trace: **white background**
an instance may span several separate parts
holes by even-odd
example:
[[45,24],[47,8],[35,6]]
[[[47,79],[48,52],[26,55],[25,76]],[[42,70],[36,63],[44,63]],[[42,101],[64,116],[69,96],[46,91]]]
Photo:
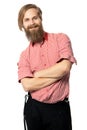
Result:
[[28,41],[27,41],[23,32],[19,31],[17,23],[18,12],[21,7],[22,6],[30,2],[31,3],[37,4],[42,9],[43,13],[43,25],[45,30],[49,32],[63,32],[67,34],[70,38],[72,42],[72,46],[73,48],[74,54],[77,60],[77,65],[74,64],[71,71],[70,86],[70,100],[72,116],[73,128],[73,130],[87,130],[87,118],[86,120],[87,114],[87,85],[86,80],[87,76],[87,61],[86,57],[87,53],[87,46],[86,48],[87,40],[87,9],[86,0],[33,0],[3,0],[0,4],[0,130],[23,130],[23,116],[22,116],[24,101],[24,97],[25,93],[23,89],[19,83],[17,81],[17,62],[19,58],[19,56],[22,50],[28,45]]

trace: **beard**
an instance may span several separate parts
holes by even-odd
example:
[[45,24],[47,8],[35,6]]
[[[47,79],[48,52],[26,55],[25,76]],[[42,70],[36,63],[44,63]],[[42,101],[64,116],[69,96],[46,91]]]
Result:
[[[27,39],[33,43],[37,43],[38,42],[39,43],[43,41],[44,31],[41,23],[41,25],[35,25],[37,24],[30,26],[27,27],[27,29],[24,28]],[[38,29],[31,30],[29,29],[36,28],[37,28],[38,26]]]

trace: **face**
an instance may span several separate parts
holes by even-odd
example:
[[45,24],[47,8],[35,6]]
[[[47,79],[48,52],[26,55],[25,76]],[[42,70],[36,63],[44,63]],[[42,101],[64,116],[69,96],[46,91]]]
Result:
[[39,16],[38,13],[38,11],[36,9],[32,8],[30,9],[28,9],[25,13],[23,20],[23,25],[26,35],[29,41],[30,40],[33,42],[41,42],[43,39],[43,33],[44,33],[42,25],[42,21]]

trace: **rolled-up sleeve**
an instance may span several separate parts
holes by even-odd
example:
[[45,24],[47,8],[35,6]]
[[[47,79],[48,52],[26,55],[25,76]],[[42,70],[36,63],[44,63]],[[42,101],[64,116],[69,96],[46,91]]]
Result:
[[29,62],[28,58],[26,54],[26,51],[23,51],[20,56],[19,61],[17,64],[18,66],[18,82],[21,82],[21,78],[22,79],[26,77],[33,77],[32,71],[31,71]]
[[66,59],[73,63],[76,63],[77,65],[77,62],[74,56],[71,44],[70,38],[65,34],[61,33],[57,40],[58,40],[58,47],[59,53],[59,57],[58,61],[62,59]]

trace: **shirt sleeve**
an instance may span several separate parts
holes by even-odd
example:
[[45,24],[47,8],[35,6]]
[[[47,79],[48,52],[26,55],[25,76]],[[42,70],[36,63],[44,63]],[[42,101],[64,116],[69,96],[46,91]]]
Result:
[[71,44],[70,38],[65,34],[61,33],[58,37],[57,39],[58,41],[58,47],[59,53],[59,57],[58,61],[60,61],[62,59],[66,59],[73,63],[76,63],[77,65],[77,62],[74,56]]
[[19,61],[17,65],[18,65],[18,82],[21,82],[21,78],[22,79],[26,77],[33,77],[32,71],[31,71],[29,62],[28,58],[29,59],[27,56],[25,51],[23,51],[20,56]]

